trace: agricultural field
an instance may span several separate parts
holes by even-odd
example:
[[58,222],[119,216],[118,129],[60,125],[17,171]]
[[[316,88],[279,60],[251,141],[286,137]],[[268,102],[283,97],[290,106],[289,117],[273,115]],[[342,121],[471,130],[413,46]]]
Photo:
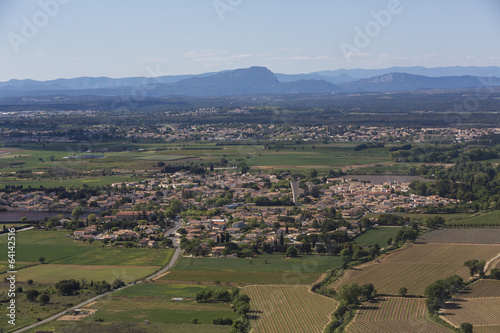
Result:
[[[73,143],[48,143],[44,146],[39,144],[23,144],[15,148],[2,148],[0,152],[0,173],[3,185],[11,184],[36,187],[42,186],[47,187],[53,186],[55,181],[60,186],[102,185],[135,179],[142,180],[142,172],[160,170],[156,162],[175,163],[210,163],[220,161],[222,156],[231,162],[235,162],[244,158],[248,165],[255,169],[284,168],[293,168],[300,169],[312,167],[325,171],[331,168],[352,168],[375,165],[392,163],[386,148],[373,148],[360,151],[354,151],[355,144],[349,143],[306,145],[287,145],[283,147],[266,149],[262,144],[248,145],[216,145],[212,143],[201,143],[193,142],[182,144],[128,144],[112,142],[96,142],[88,145]],[[67,177],[43,178],[43,172],[62,170],[78,171],[79,177]],[[85,153],[86,149],[92,149],[93,154],[103,154],[105,158],[89,159],[63,159],[66,157]],[[102,170],[115,171],[115,176],[87,175],[88,173]],[[32,170],[31,178],[20,178],[14,173],[20,170]],[[134,173],[137,178],[131,178]]]
[[305,333],[322,332],[324,328],[330,320],[330,315],[335,309],[337,305],[336,301],[330,298],[310,292],[308,287],[296,285],[295,286],[275,285],[260,286],[254,285],[243,287],[242,292],[249,295],[251,299],[251,324],[255,333],[286,333],[290,332],[299,333],[303,332]]
[[469,270],[462,264],[467,260],[472,259],[487,260],[496,256],[500,251],[500,245],[441,244],[412,244],[405,248],[385,256],[379,261],[372,262],[349,270],[339,282],[334,283],[334,287],[338,288],[341,284],[355,282],[359,284],[373,283],[378,293],[396,295],[400,287],[408,287],[408,293],[414,295],[422,295],[426,286],[437,280],[456,274],[465,279],[469,278]]
[[[68,237],[68,231],[48,231],[30,230],[16,234],[16,267],[18,271],[17,280],[24,281],[30,279],[41,282],[53,283],[63,279],[107,280],[111,282],[118,278],[128,283],[153,273],[169,262],[173,255],[173,250],[109,248],[103,247],[100,242],[86,243],[74,240],[72,237]],[[0,261],[0,272],[7,271],[7,261]],[[0,247],[7,247],[7,237],[0,237]],[[42,255],[45,259],[44,265],[39,263],[38,259]],[[5,274],[0,276],[2,279]]]
[[[88,281],[92,280],[97,281],[105,280],[110,283],[119,278],[126,283],[129,283],[152,274],[161,268],[160,266],[130,266],[108,265],[66,265],[44,264],[36,264],[38,265],[27,267],[22,269],[18,269],[17,278],[20,281],[28,281],[29,279],[45,283],[54,283],[63,279],[75,279],[80,280],[83,278]],[[0,279],[8,276],[8,274],[1,274]]]
[[459,229],[446,229],[434,230],[419,237],[418,242],[431,243],[449,243],[472,244],[500,244],[500,228],[463,228]]
[[[58,321],[42,326],[38,330],[58,329],[69,325],[77,329],[81,332],[91,332],[92,328],[96,332],[199,332],[229,333],[231,326],[218,326],[211,324],[214,317],[228,317],[234,320],[238,315],[231,309],[229,303],[198,303],[193,300],[197,293],[211,288],[202,286],[174,285],[150,283],[144,283],[135,285],[103,298],[93,304],[88,304],[88,308],[97,309],[96,313],[72,326],[70,324]],[[188,298],[182,301],[173,301],[172,298]],[[192,319],[198,319],[198,324],[193,324]],[[95,323],[98,318],[104,322]],[[145,320],[149,320],[149,324],[144,324]]]
[[445,223],[449,226],[475,227],[480,226],[500,226],[500,210],[490,212],[486,213],[481,213],[475,214],[467,218],[457,220],[448,221]]
[[321,274],[330,269],[340,266],[340,258],[337,256],[301,256],[297,258],[289,259],[284,259],[282,255],[260,255],[256,258],[251,259],[233,258],[201,258],[181,257],[169,273],[161,277],[159,281],[170,281],[167,283],[180,282],[186,282],[197,283],[207,282],[212,284],[216,281],[225,284],[310,284],[317,280]]
[[[35,280],[31,286],[24,282],[16,281],[16,287],[21,287],[24,291],[20,293],[16,293],[16,326],[13,327],[6,322],[10,319],[6,316],[7,311],[3,306],[7,307],[7,303],[2,303],[2,316],[0,316],[0,328],[3,328],[3,332],[7,332],[18,329],[23,326],[36,322],[40,318],[42,319],[54,314],[61,312],[71,306],[70,304],[78,304],[91,296],[85,291],[78,295],[68,296],[63,296],[56,294],[58,293],[49,294],[50,302],[42,306],[38,303],[28,301],[26,297],[26,291],[33,289],[35,289],[41,292],[42,291],[53,287],[53,283],[47,284]],[[3,277],[0,281],[0,299],[9,299],[7,292],[9,290],[9,286],[7,282],[3,282]]]
[[426,319],[426,311],[425,299],[417,298],[389,297],[384,298],[378,298],[372,301],[366,303],[358,310],[354,319],[347,327],[345,331],[349,333],[361,333],[382,332],[387,333],[412,332],[417,333],[421,332],[432,333],[445,333],[451,331],[437,324]]
[[402,227],[384,227],[380,226],[371,229],[366,232],[355,239],[356,243],[361,246],[370,246],[376,243],[382,248],[387,246],[386,241],[388,237],[393,237]]
[[[447,223],[452,223],[455,221],[459,221],[468,218],[473,215],[465,213],[445,214],[433,214],[411,213],[396,212],[392,212],[388,214],[401,216],[404,218],[408,217],[411,221],[419,224],[423,224],[424,220],[429,217],[439,216],[444,218]],[[377,217],[386,213],[367,213],[365,216],[369,218],[373,217]]]
[[452,298],[439,312],[440,317],[457,327],[463,322],[468,322],[474,325],[474,332],[500,332],[500,280],[479,280],[470,285],[468,289]]

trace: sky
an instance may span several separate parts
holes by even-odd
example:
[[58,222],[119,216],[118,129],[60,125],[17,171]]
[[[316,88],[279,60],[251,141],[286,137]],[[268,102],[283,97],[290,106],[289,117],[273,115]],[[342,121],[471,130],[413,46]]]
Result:
[[500,66],[500,1],[494,0],[139,0],[0,0],[0,81],[15,79],[44,80],[85,76],[98,76],[119,77],[194,74],[255,66],[264,66],[277,73],[293,74],[344,68],[383,68],[395,66]]

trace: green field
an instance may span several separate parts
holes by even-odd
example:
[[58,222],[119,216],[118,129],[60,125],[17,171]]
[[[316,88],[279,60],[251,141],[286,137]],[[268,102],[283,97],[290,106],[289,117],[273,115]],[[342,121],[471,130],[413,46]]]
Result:
[[376,227],[369,230],[355,239],[356,243],[362,246],[370,246],[376,243],[382,248],[387,246],[386,241],[388,237],[393,237],[401,227],[385,227],[379,226],[381,227]]
[[132,266],[166,266],[173,255],[174,250],[166,249],[131,248],[104,248],[100,247],[84,254],[80,254],[56,260],[51,263],[57,264],[67,264],[90,265],[109,265]]
[[[350,143],[322,144],[288,145],[278,148],[265,149],[262,144],[217,146],[213,143],[203,143],[193,142],[182,144],[140,144],[117,142],[97,142],[90,145],[73,143],[22,144],[16,148],[6,147],[0,148],[0,176],[3,185],[19,185],[37,187],[65,186],[102,185],[126,181],[139,181],[148,176],[142,172],[160,170],[156,162],[177,163],[188,163],[192,162],[207,163],[218,162],[223,157],[234,163],[244,158],[247,164],[254,168],[293,168],[300,169],[313,167],[321,171],[326,171],[331,168],[346,167],[344,168],[371,167],[380,163],[392,163],[389,157],[387,148],[373,148],[360,151],[353,151],[356,144]],[[93,154],[103,154],[106,158],[92,159],[64,159],[64,157],[85,154],[86,149],[91,149]],[[34,173],[26,176],[30,178],[21,178],[14,173],[20,170],[30,170]],[[99,176],[101,170],[116,173],[111,176]],[[59,175],[51,178],[44,178],[44,173],[53,172]],[[75,173],[73,176],[63,175],[59,170],[68,170]],[[376,168],[392,167],[385,165]]]
[[369,218],[378,216],[382,214],[398,215],[404,217],[409,217],[412,222],[420,223],[421,225],[426,218],[431,217],[437,216],[442,217],[445,219],[447,223],[453,223],[454,221],[458,221],[462,220],[471,216],[471,215],[466,213],[444,214],[430,214],[412,213],[408,213],[392,212],[390,213],[367,213],[365,216]]
[[[49,303],[42,306],[38,303],[31,302],[26,299],[25,291],[32,289],[36,289],[40,292],[51,289],[54,284],[43,284],[35,281],[33,285],[29,286],[26,282],[16,281],[16,287],[22,287],[24,292],[16,294],[16,308],[17,312],[16,317],[16,327],[8,324],[7,310],[2,310],[2,316],[0,316],[0,327],[6,332],[16,330],[28,324],[36,322],[38,318],[45,318],[62,311],[66,309],[71,305],[68,304],[78,304],[89,298],[89,295],[86,290],[77,295],[69,296],[62,296],[56,293],[49,293],[50,300]],[[3,299],[8,299],[7,295],[7,291],[9,288],[8,283],[4,282],[2,277],[0,280],[0,293]],[[2,303],[2,308],[7,306],[7,303]]]
[[[72,238],[66,236],[71,234],[71,231],[49,231],[29,230],[16,233],[16,261],[21,262],[37,262],[40,256],[45,257],[47,263],[51,262],[58,259],[68,258],[74,256],[85,254],[101,247],[102,246],[98,241],[91,244],[80,241],[76,241]],[[0,237],[0,247],[5,250],[7,246],[7,237]]]
[[[167,265],[173,255],[174,250],[130,248],[104,248],[100,242],[86,243],[74,240],[72,237],[68,237],[68,231],[48,231],[30,230],[16,234],[16,269],[18,269],[18,279],[24,281],[31,279],[42,282],[56,282],[62,279],[71,279],[104,280],[111,281],[120,278],[127,282],[131,282],[144,277],[153,273],[163,266]],[[0,261],[0,273],[8,270],[7,261]],[[0,247],[7,248],[7,237],[0,237]],[[40,264],[38,259],[41,255],[46,259],[44,264]]]
[[189,285],[160,284],[160,283],[141,283],[132,286],[128,288],[118,291],[113,295],[118,296],[126,296],[131,297],[148,296],[172,298],[193,298],[201,291],[212,289],[214,288],[212,287]]
[[466,226],[464,227],[473,226],[500,226],[500,211],[491,211],[493,212],[475,214],[467,218],[456,220],[447,221],[446,225],[453,226]]
[[311,284],[323,273],[330,269],[341,266],[339,257],[333,256],[303,256],[292,259],[285,259],[280,255],[261,255],[253,259],[229,258],[199,258],[185,257],[181,258],[171,271],[160,279],[166,281],[207,282],[212,284],[216,281],[226,284]]
[[[104,332],[126,332],[130,330],[137,332],[218,332],[230,332],[230,326],[217,326],[212,324],[213,318],[222,317],[237,318],[237,314],[230,309],[229,303],[198,303],[192,300],[175,301],[171,298],[188,297],[195,297],[197,293],[208,288],[203,286],[173,285],[150,283],[144,283],[135,285],[104,298],[87,307],[97,309],[97,313],[83,320],[76,325],[66,323],[66,327],[72,327],[82,332],[91,332],[86,328],[93,327],[95,331]],[[63,322],[56,322],[40,327],[45,330],[53,328],[58,329],[65,327]],[[96,318],[104,319],[102,323],[95,323]],[[198,319],[198,324],[192,324],[192,319]],[[145,325],[144,320],[148,320],[150,324]]]
[[[92,280],[97,281],[105,280],[108,282],[112,282],[117,279],[122,279],[126,284],[150,275],[161,268],[158,266],[124,266],[102,265],[65,265],[41,264],[21,269],[19,269],[16,277],[20,281],[26,281],[31,279],[37,282],[46,283],[54,283],[60,280],[67,279],[75,279],[80,280],[83,278],[88,281]],[[3,273],[0,277],[1,280],[8,275]]]

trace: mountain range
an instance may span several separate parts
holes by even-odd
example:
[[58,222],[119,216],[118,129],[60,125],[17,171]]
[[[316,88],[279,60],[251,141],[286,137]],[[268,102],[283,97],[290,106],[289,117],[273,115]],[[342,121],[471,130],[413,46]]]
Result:
[[250,68],[192,75],[163,76],[154,78],[141,77],[119,78],[115,79],[106,77],[84,77],[69,79],[59,79],[47,81],[23,80],[12,80],[0,83],[0,97],[13,97],[55,95],[82,96],[88,95],[109,96],[139,94],[151,97],[178,96],[192,96],[196,97],[221,96],[310,93],[392,92],[434,89],[466,89],[491,86],[500,86],[500,67],[445,67],[435,68],[413,67],[394,67],[383,69],[343,69],[302,74],[276,74],[264,67],[250,67]]

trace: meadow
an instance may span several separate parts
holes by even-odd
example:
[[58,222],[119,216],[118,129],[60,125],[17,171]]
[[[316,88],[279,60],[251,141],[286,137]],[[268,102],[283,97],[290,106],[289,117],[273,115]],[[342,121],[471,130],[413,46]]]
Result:
[[[68,231],[50,231],[30,230],[16,234],[16,267],[19,271],[18,279],[22,281],[32,280],[42,282],[56,282],[62,279],[69,279],[104,280],[111,282],[119,277],[126,282],[131,282],[151,274],[167,264],[171,260],[174,250],[162,249],[111,248],[103,247],[101,242],[85,243],[68,236]],[[0,272],[7,271],[7,261],[0,261]],[[7,237],[0,237],[0,246],[7,247]],[[46,261],[42,265],[38,260],[42,255]]]
[[[212,288],[201,286],[158,284],[154,283],[142,283],[130,287],[103,298],[93,304],[90,304],[86,307],[99,310],[95,314],[78,322],[77,327],[83,332],[90,332],[90,328],[103,332],[120,332],[119,328],[136,332],[201,332],[228,333],[231,326],[218,326],[211,324],[214,317],[228,317],[234,320],[238,315],[231,309],[229,303],[197,303],[192,299],[180,301],[173,301],[172,298],[194,298],[198,292]],[[72,324],[64,323],[58,321],[41,327],[46,330],[54,328],[58,329]],[[193,319],[197,319],[199,324],[192,324]],[[104,322],[94,322],[98,318]],[[149,320],[149,324],[144,324],[145,320]]]
[[[21,287],[24,291],[20,293],[16,293],[16,326],[14,327],[6,323],[9,319],[6,315],[7,311],[2,310],[2,316],[0,316],[0,327],[5,332],[16,330],[24,326],[36,322],[40,318],[45,318],[62,311],[75,304],[77,304],[90,297],[85,292],[78,295],[70,296],[62,296],[55,293],[49,294],[50,299],[49,303],[42,306],[38,303],[31,302],[27,300],[25,293],[27,290],[34,289],[41,291],[52,288],[53,284],[42,283],[35,281],[31,286],[24,282],[16,281],[16,287]],[[3,282],[3,277],[0,281],[0,297],[3,299],[9,299],[7,293],[9,287],[7,282]],[[8,304],[2,303],[2,308]]]
[[487,260],[496,256],[500,251],[500,245],[477,245],[455,244],[414,244],[385,256],[379,261],[372,262],[362,266],[356,267],[348,271],[341,280],[333,284],[336,289],[342,284],[356,282],[360,284],[373,283],[378,293],[384,294],[397,295],[399,288],[404,287],[408,288],[408,294],[415,295],[422,295],[426,286],[437,280],[456,274],[466,279],[470,276],[467,268],[462,265],[467,260],[472,259]]
[[231,258],[203,258],[181,257],[169,273],[160,278],[160,281],[186,281],[200,283],[204,282],[213,283],[217,281],[224,284],[310,284],[317,280],[320,275],[330,269],[335,268],[340,266],[340,258],[335,256],[301,256],[297,258],[287,259],[280,255],[260,255],[254,259]]
[[335,309],[337,305],[336,301],[330,298],[310,292],[308,286],[298,286],[269,285],[261,286],[252,285],[242,288],[242,292],[249,295],[251,299],[251,323],[254,333],[286,333],[291,332],[298,333],[302,333],[322,332],[324,328],[330,320],[330,315]]
[[411,332],[443,333],[451,331],[437,324],[426,319],[426,312],[425,299],[415,298],[391,297],[379,297],[374,300],[365,303],[357,310],[353,321],[346,327],[345,332],[350,333],[383,332],[388,333]]
[[386,227],[378,226],[380,227],[375,227],[367,231],[355,239],[356,243],[361,246],[371,246],[377,244],[382,248],[386,247],[387,245],[386,241],[388,237],[393,237],[402,227]]

